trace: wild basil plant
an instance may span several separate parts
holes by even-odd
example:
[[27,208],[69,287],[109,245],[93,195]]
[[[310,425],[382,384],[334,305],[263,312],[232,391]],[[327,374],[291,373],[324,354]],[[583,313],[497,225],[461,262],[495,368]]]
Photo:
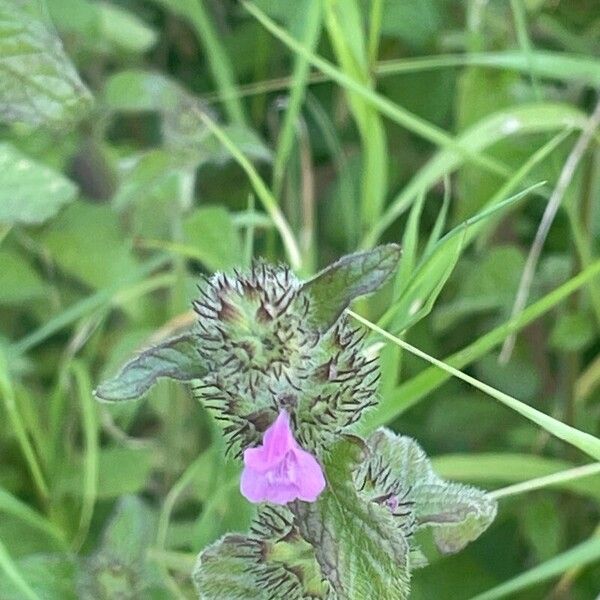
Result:
[[306,282],[299,281],[287,267],[256,262],[248,272],[217,273],[200,285],[200,295],[193,303],[198,319],[192,330],[147,350],[126,365],[118,376],[97,388],[96,395],[105,402],[136,398],[148,390],[158,377],[167,377],[190,383],[196,395],[221,423],[229,451],[244,461],[240,490],[249,501],[257,504],[256,517],[247,535],[229,534],[201,553],[193,576],[201,599],[259,600],[294,599],[397,600],[409,597],[411,572],[427,563],[415,539],[420,529],[431,528],[437,546],[444,554],[458,551],[488,528],[496,513],[496,503],[478,489],[441,480],[433,471],[427,457],[415,441],[382,428],[365,438],[356,435],[361,417],[377,403],[378,357],[365,343],[365,333],[351,324],[343,312],[353,299],[377,290],[395,271],[401,252],[395,244],[342,258]]

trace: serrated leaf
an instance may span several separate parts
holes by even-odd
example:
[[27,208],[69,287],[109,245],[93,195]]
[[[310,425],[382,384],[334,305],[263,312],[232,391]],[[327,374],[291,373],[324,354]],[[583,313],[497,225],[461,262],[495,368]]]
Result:
[[111,402],[133,399],[140,397],[160,378],[169,378],[181,381],[188,381],[201,378],[205,373],[205,369],[201,361],[196,336],[190,332],[156,345],[144,351],[124,366],[120,373],[113,378],[101,384],[94,393],[101,400]]
[[387,429],[379,429],[368,439],[368,446],[376,463],[390,467],[386,480],[386,488],[396,481],[401,489],[406,490],[406,496],[403,500],[411,503],[416,521],[416,526],[420,528],[433,528],[434,538],[439,549],[445,553],[456,553],[479,536],[491,523],[495,517],[497,508],[496,502],[484,492],[473,487],[445,481],[434,472],[429,459],[417,443],[409,437],[396,435]]
[[400,247],[395,244],[387,244],[365,252],[360,252],[345,256],[323,270],[304,284],[304,289],[312,295],[312,310],[311,317],[317,326],[325,330],[329,328],[349,305],[356,298],[376,291],[389,279],[396,269],[401,253]]
[[0,0],[0,120],[7,122],[23,122],[34,125],[65,122],[75,119],[90,103],[91,96],[65,53],[61,42],[48,19],[45,6],[41,0]]
[[326,461],[325,468],[329,487],[315,503],[296,502],[293,507],[300,533],[313,547],[322,570],[334,589],[339,600],[363,600],[368,597],[380,600],[401,600],[409,597],[409,559],[410,547],[402,525],[386,507],[360,495],[353,483],[353,472],[357,469],[363,453],[362,444],[358,437],[338,442]]
[[77,194],[77,188],[73,183],[61,174],[42,164],[32,160],[8,143],[0,143],[0,223],[11,225],[18,224],[39,224],[54,216],[62,206],[73,201]]
[[329,585],[324,579],[313,550],[309,544],[301,538],[293,521],[293,515],[288,509],[281,507],[262,506],[248,535],[229,534],[207,549],[200,555],[193,577],[201,600],[211,600],[215,598],[226,598],[230,600],[326,600],[333,600]]

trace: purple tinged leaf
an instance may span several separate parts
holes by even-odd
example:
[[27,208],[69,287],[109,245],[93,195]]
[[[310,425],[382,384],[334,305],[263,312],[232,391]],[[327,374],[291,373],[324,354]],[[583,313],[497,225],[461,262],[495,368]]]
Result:
[[313,455],[302,449],[296,441],[290,427],[289,416],[284,409],[265,433],[262,446],[246,449],[244,453],[244,468],[241,480],[241,492],[249,501],[256,503],[268,501],[277,504],[286,504],[297,499],[313,503],[325,488],[325,480],[321,466]]

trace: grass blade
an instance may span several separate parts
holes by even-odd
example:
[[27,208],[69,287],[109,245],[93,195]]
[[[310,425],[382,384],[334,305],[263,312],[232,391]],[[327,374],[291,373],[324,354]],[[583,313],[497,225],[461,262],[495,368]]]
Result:
[[488,591],[471,598],[471,600],[495,600],[511,596],[517,592],[539,584],[556,577],[571,569],[585,566],[600,560],[600,537],[592,538],[508,581]]
[[41,600],[40,596],[32,589],[22,576],[17,566],[9,554],[1,539],[0,542],[0,567],[4,572],[8,579],[10,579],[14,585],[23,595],[23,600]]
[[[515,319],[510,320],[486,334],[468,346],[444,359],[445,363],[458,368],[462,368],[481,357],[503,341],[509,332],[521,329],[553,308],[600,274],[600,259],[558,288],[527,308]],[[450,378],[450,374],[435,367],[429,367],[408,381],[397,387],[391,394],[384,398],[375,410],[369,414],[365,422],[365,428],[370,431],[389,422],[422,399],[426,395],[437,388]]]
[[512,397],[482,382],[435,358],[384,330],[375,324],[347,309],[348,314],[364,325],[398,346],[427,361],[449,374],[462,380],[487,394],[544,429],[556,437],[576,447],[596,460],[600,460],[600,440],[594,436],[563,423]]
[[299,269],[302,261],[300,251],[291,229],[271,192],[252,164],[235,145],[222,128],[205,113],[198,111],[198,116],[208,128],[230,153],[247,175],[257,196],[260,200],[280,234],[289,260],[294,269]]

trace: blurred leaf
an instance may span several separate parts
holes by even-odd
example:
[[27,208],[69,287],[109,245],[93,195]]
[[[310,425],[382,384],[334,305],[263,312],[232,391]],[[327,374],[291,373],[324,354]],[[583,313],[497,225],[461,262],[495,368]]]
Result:
[[582,351],[592,343],[596,336],[596,332],[593,320],[590,316],[582,312],[572,312],[561,314],[555,322],[551,332],[550,341],[551,346],[559,350],[567,352],[573,352]]
[[65,555],[32,555],[19,560],[18,567],[20,572],[34,594],[30,596],[24,593],[23,589],[15,585],[3,574],[0,578],[0,597],[4,600],[24,600],[31,598],[38,600],[79,600],[75,588],[75,579],[77,568],[76,560],[72,557]]
[[99,17],[101,34],[109,41],[119,48],[129,52],[138,53],[143,53],[150,49],[156,42],[158,38],[156,32],[140,19],[131,12],[122,7],[106,2],[99,2],[96,4]]
[[95,288],[107,288],[120,281],[124,281],[138,269],[138,263],[131,251],[130,244],[122,233],[118,217],[108,205],[95,205],[81,201],[73,204],[58,217],[41,235],[41,241],[59,267],[65,272]]
[[[173,205],[176,200],[176,189],[177,169],[180,165],[175,163],[174,157],[164,150],[158,149],[143,154],[133,160],[129,160],[124,167],[119,188],[112,200],[113,205],[117,211],[123,211],[134,205],[144,205],[149,204],[149,209],[159,213],[162,219],[168,221],[168,212],[173,211]],[[170,196],[165,202],[169,211],[161,211],[160,200],[164,196]]]
[[[503,483],[522,483],[532,479],[553,475],[573,468],[573,464],[560,460],[532,455],[509,452],[496,453],[488,452],[472,454],[452,454],[439,456],[432,459],[436,470],[444,476],[454,480],[483,483],[487,485],[497,485]],[[600,500],[600,478],[596,476],[555,483],[551,489],[567,490],[580,495]]]
[[39,224],[54,216],[63,206],[73,201],[77,194],[76,186],[61,174],[46,166],[30,159],[8,143],[0,143],[0,223],[11,224]]
[[156,111],[160,112],[167,111],[175,107],[185,92],[175,81],[157,72],[133,70],[126,70],[117,73],[108,78],[104,91],[104,100],[110,109],[121,111]]
[[559,508],[557,500],[544,496],[537,496],[522,505],[521,528],[525,537],[533,548],[538,561],[546,560],[560,552],[563,534]]
[[422,47],[432,40],[442,25],[444,16],[441,3],[437,0],[422,0],[418,2],[398,2],[394,0],[384,0],[382,10],[385,17],[382,21],[381,31],[383,35],[397,37],[413,47]]
[[312,312],[311,316],[319,327],[325,330],[331,326],[354,299],[373,292],[380,288],[392,275],[397,267],[401,252],[399,246],[394,243],[378,247],[371,251],[357,253],[345,256],[323,270],[303,285],[304,289],[309,292],[312,298],[311,306]]
[[157,379],[165,377],[183,381],[188,381],[201,378],[206,372],[198,351],[198,342],[194,333],[188,333],[153,346],[140,354],[124,366],[118,375],[100,385],[93,393],[102,401],[113,402],[138,398],[148,391]]
[[495,246],[484,255],[471,259],[466,257],[462,262],[456,277],[459,288],[455,299],[437,308],[434,320],[435,329],[443,330],[452,326],[458,321],[472,317],[478,313],[512,306],[519,280],[519,274],[522,270],[524,265],[524,258],[519,249],[513,246]]
[[9,250],[4,250],[0,252],[0,304],[17,305],[42,297],[48,292],[48,288],[37,272],[29,263],[26,259],[17,253]]
[[[98,456],[98,484],[97,495],[99,499],[113,499],[124,495],[137,493],[142,491],[148,483],[155,463],[156,450],[152,446],[138,449],[122,447],[107,447],[101,449]],[[82,483],[83,458],[78,458],[64,464],[64,470],[56,480],[56,491],[76,497],[81,495]]]
[[56,527],[53,523],[41,515],[27,504],[0,488],[0,512],[10,515],[19,519],[26,523],[33,528],[45,534],[60,544],[64,544],[64,540],[62,531]]
[[117,598],[130,599],[152,597],[150,590],[160,586],[157,570],[148,557],[148,550],[153,543],[155,523],[155,516],[145,503],[133,496],[125,496],[120,500],[114,513],[104,532],[100,548],[86,560],[78,587],[80,600],[113,600]]
[[241,241],[237,230],[228,211],[219,205],[213,207],[202,207],[195,210],[185,219],[183,225],[186,242],[192,246],[202,258],[202,262],[212,271],[229,269],[242,263]]
[[0,119],[6,122],[23,122],[34,125],[55,123],[73,120],[89,105],[91,97],[65,53],[60,40],[50,23],[42,0],[0,0],[0,19],[2,26],[0,33]]

